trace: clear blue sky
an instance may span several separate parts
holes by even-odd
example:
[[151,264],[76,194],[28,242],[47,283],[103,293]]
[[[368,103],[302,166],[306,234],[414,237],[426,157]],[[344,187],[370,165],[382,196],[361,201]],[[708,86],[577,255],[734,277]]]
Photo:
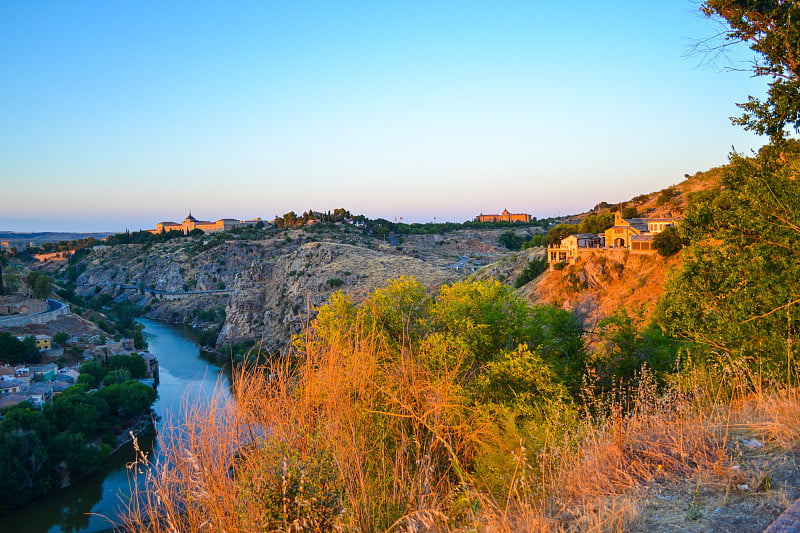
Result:
[[751,54],[744,46],[710,67],[701,65],[703,57],[686,57],[693,43],[721,29],[698,13],[697,1],[450,2],[382,1],[133,2],[8,0],[0,4],[0,231],[115,231],[153,227],[158,220],[181,220],[189,209],[201,219],[271,217],[292,210],[345,208],[369,216],[419,221],[468,220],[480,212],[523,211],[541,217],[585,211],[600,201],[617,202],[679,182],[684,175],[725,163],[732,146],[746,152],[766,142],[729,124],[738,102],[763,94],[767,82],[724,67],[744,67]]

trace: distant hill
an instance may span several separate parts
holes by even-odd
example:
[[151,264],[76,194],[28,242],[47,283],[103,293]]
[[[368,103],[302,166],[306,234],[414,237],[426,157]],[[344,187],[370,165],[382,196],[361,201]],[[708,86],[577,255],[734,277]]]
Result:
[[33,246],[39,246],[44,243],[48,243],[64,241],[72,241],[85,238],[92,237],[99,240],[113,234],[109,232],[83,233],[59,232],[36,232],[26,233],[6,231],[0,231],[0,241],[9,241],[11,247],[27,246],[32,243]]

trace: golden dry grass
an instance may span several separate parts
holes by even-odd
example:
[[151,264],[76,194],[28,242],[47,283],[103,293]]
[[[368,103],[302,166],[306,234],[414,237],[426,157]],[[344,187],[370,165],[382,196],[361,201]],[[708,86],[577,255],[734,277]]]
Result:
[[[692,376],[666,391],[660,391],[645,377],[625,402],[587,402],[594,414],[567,427],[550,428],[553,436],[542,449],[525,451],[524,444],[504,442],[501,435],[458,399],[455,375],[427,372],[407,350],[399,360],[387,360],[377,337],[354,338],[345,333],[327,345],[307,341],[307,350],[299,365],[276,364],[265,373],[239,371],[235,377],[231,404],[217,397],[208,406],[188,405],[185,424],[164,437],[168,460],[156,466],[129,509],[130,528],[137,531],[476,531],[519,532],[570,531],[626,531],[641,518],[649,484],[693,479],[726,490],[744,474],[731,466],[729,445],[735,435],[748,434],[779,447],[794,448],[800,439],[800,399],[797,389],[774,386],[770,391],[749,389],[735,379],[724,397],[709,376]],[[517,459],[504,494],[491,494],[469,468],[476,455],[491,447],[505,449]],[[338,492],[342,506],[332,514],[310,512],[321,504],[310,473],[321,456],[330,458],[332,482],[322,488]],[[301,459],[301,495],[287,490],[292,475],[285,466],[292,457]],[[264,467],[282,463],[277,489]]]

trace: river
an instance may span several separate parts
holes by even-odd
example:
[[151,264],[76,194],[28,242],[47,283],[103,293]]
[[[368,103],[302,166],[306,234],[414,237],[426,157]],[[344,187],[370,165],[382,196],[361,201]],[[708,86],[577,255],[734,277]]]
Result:
[[[109,531],[113,525],[108,521],[118,515],[122,497],[130,493],[127,464],[135,458],[132,446],[127,446],[112,456],[109,462],[100,470],[76,484],[34,501],[0,518],[0,530],[30,533],[60,533]],[[203,357],[189,330],[145,319],[138,319],[145,327],[144,333],[149,346],[148,350],[158,357],[160,369],[159,396],[153,407],[160,419],[156,424],[157,432],[165,423],[179,419],[182,404],[188,401],[197,404],[210,397],[217,390],[228,395],[229,375],[212,361]],[[140,441],[140,446],[157,459],[159,452],[159,439],[151,436]]]

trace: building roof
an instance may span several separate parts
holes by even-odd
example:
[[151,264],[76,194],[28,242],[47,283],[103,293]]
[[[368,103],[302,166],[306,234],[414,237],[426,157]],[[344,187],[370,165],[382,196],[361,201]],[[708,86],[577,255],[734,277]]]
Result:
[[48,363],[46,364],[41,364],[29,365],[28,368],[31,372],[47,372],[51,370],[58,370],[58,365],[54,363]]
[[573,234],[577,237],[581,239],[595,238],[599,238],[600,237],[596,234],[592,233],[582,233],[578,234]]
[[648,234],[636,235],[631,235],[630,239],[632,243],[633,241],[642,242],[652,241],[654,236],[653,234],[647,233]]
[[187,222],[191,221],[193,222],[197,222],[197,220],[192,216],[191,211],[190,211],[188,215],[185,219],[184,221]]
[[0,381],[0,390],[4,390],[13,388],[20,387],[22,386],[22,382],[15,380],[12,379],[8,380],[4,380]]
[[2,409],[13,406],[28,400],[30,395],[18,393],[11,393],[13,394],[3,395],[0,399],[0,409]]

